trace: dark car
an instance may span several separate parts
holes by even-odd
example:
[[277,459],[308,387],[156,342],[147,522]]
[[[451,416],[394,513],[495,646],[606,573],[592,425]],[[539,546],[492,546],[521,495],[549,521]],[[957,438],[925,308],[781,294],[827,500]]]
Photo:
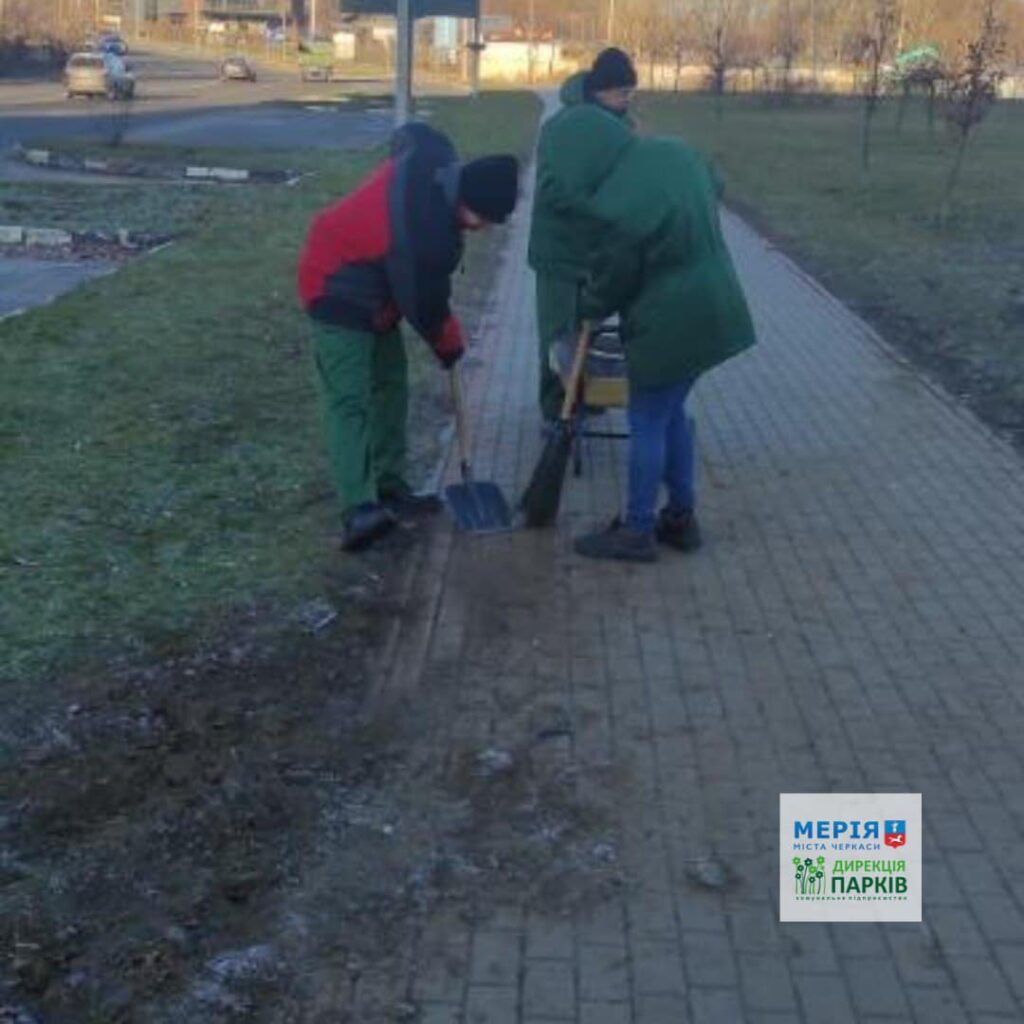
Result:
[[222,81],[237,80],[256,82],[256,73],[249,61],[244,56],[230,56],[223,61],[220,68],[220,77]]

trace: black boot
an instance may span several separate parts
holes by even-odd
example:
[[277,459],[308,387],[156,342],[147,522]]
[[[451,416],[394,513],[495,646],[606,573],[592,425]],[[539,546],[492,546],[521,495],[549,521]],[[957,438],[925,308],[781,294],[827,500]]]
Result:
[[693,552],[701,547],[702,541],[699,525],[694,513],[673,513],[667,506],[659,514],[656,526],[656,537],[659,542],[683,552]]
[[643,562],[653,562],[658,558],[654,536],[629,528],[617,516],[606,529],[578,538],[573,546],[577,554],[591,558]]
[[342,547],[345,551],[353,552],[364,550],[391,531],[397,524],[397,519],[391,511],[379,504],[367,502],[352,509],[344,516],[344,529]]

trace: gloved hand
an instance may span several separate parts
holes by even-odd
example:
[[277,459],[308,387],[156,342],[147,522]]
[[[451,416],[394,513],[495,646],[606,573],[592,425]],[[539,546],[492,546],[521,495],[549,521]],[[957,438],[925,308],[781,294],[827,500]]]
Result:
[[449,369],[462,358],[465,350],[462,331],[460,323],[455,316],[450,316],[445,323],[434,346],[434,352],[443,367]]
[[609,316],[610,311],[604,308],[603,304],[590,286],[590,282],[586,282],[580,290],[578,306],[578,315],[583,320],[589,321],[595,326]]

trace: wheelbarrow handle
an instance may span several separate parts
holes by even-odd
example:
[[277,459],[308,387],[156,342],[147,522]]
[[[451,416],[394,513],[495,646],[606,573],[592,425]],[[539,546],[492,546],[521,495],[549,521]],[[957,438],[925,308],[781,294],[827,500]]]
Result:
[[448,372],[452,398],[455,413],[456,429],[459,449],[461,477],[464,481],[469,482],[472,478],[472,473],[470,465],[470,438],[460,373],[458,364],[454,364]]

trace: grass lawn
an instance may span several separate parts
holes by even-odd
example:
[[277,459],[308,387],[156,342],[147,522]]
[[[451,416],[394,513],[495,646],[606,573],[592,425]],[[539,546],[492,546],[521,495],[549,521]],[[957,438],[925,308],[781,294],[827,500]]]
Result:
[[[189,228],[189,234],[172,247],[127,265],[120,273],[83,287],[53,305],[0,324],[0,508],[0,635],[4,636],[0,678],[26,681],[47,670],[102,663],[114,656],[149,658],[184,651],[235,613],[261,608],[268,622],[286,623],[299,605],[331,595],[332,573],[345,561],[331,547],[338,523],[326,476],[304,316],[297,307],[294,282],[297,253],[312,212],[348,190],[381,154],[311,154],[273,153],[273,164],[318,172],[294,188],[255,186],[196,190],[46,185],[45,190],[67,212],[49,220],[82,227],[101,196],[109,196],[112,218],[133,226]],[[467,100],[434,100],[435,123],[451,132],[467,157],[495,150],[529,151],[540,108],[535,97],[520,92]],[[418,381],[440,379],[422,344],[413,367]],[[4,203],[25,201],[41,186],[20,184],[0,190]],[[471,249],[467,261],[482,274],[495,261]],[[165,205],[165,223],[153,212],[153,203]],[[420,444],[420,457],[430,455],[430,438]]]
[[639,116],[645,130],[684,135],[715,157],[727,182],[727,199],[838,293],[879,326],[887,338],[908,348],[959,394],[969,398],[983,415],[1024,439],[1024,184],[1024,104],[1007,101],[996,106],[972,143],[948,219],[942,224],[938,215],[954,148],[939,119],[934,136],[929,134],[923,105],[909,110],[902,132],[897,133],[895,103],[882,108],[876,120],[873,162],[868,175],[861,172],[859,146],[861,108],[858,102],[839,101],[827,106],[769,106],[759,97],[729,97],[719,119],[711,97],[649,95],[640,99]]
[[[40,227],[58,227],[70,230],[114,231],[121,228],[148,234],[177,234],[190,231],[211,207],[210,188],[219,187],[224,194],[215,198],[220,209],[228,208],[239,196],[229,194],[233,186],[191,186],[144,183],[127,185],[91,184],[76,186],[34,181],[0,184],[0,223]],[[252,200],[247,195],[240,206]]]

